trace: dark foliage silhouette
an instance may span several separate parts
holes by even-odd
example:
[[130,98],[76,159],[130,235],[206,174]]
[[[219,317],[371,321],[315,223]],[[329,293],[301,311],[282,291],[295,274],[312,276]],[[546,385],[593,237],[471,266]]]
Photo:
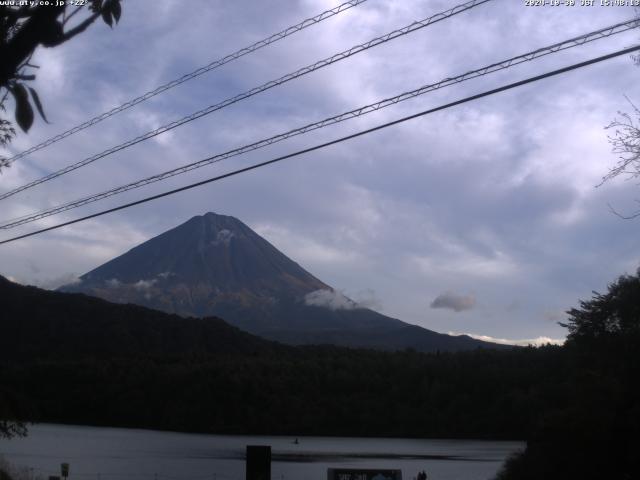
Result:
[[499,476],[499,480],[546,478],[544,479],[634,479],[640,477],[640,461],[637,453],[640,449],[640,389],[638,383],[640,375],[640,271],[635,275],[623,275],[610,285],[606,294],[595,293],[590,300],[580,302],[580,307],[568,310],[569,320],[565,325],[569,330],[568,340],[563,350],[569,375],[558,392],[559,401],[545,408],[528,439],[527,448],[522,454],[511,459]]
[[[73,6],[68,2],[29,2],[25,5],[0,5],[0,114],[6,113],[6,101],[10,94],[13,99],[15,123],[26,133],[34,122],[34,108],[46,122],[47,120],[43,106],[36,90],[29,86],[28,82],[35,80],[35,72],[38,67],[29,62],[38,46],[56,47],[70,40],[86,30],[96,19],[101,18],[110,27],[121,18],[121,0],[87,0],[86,5]],[[8,144],[16,133],[11,121],[0,116],[0,146]],[[4,164],[0,156],[0,168]]]

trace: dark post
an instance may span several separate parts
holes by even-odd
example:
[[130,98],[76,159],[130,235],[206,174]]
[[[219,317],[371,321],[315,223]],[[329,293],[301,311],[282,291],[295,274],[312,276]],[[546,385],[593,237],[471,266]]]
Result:
[[271,480],[271,446],[246,446],[246,480]]
[[70,467],[69,468],[69,463],[62,463],[61,466],[61,473],[62,477],[66,480],[67,479],[69,475],[69,471]]

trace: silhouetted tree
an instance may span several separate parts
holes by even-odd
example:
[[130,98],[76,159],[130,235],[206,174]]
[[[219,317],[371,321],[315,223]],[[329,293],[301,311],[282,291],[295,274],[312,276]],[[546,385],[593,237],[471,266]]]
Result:
[[26,435],[26,428],[25,423],[17,418],[19,415],[15,407],[16,400],[14,395],[5,389],[0,388],[0,438],[11,438],[15,436],[22,436]]
[[[632,107],[632,113],[618,112],[619,117],[615,118],[609,125],[605,127],[608,131],[613,129],[614,133],[608,137],[613,152],[619,155],[618,161],[614,167],[610,169],[609,173],[603,177],[602,183],[622,175],[627,175],[632,178],[636,178],[640,176],[640,123],[640,110],[631,100],[627,99]],[[640,217],[640,210],[624,215],[612,209],[613,213],[625,219],[631,219]],[[634,63],[640,67],[640,53],[632,56]],[[636,8],[638,24],[640,25],[640,8]],[[633,117],[636,117],[635,122]]]
[[[34,120],[34,106],[42,117],[46,121],[42,104],[36,91],[26,83],[35,79],[34,70],[39,68],[29,62],[38,46],[53,47],[63,44],[83,32],[99,17],[110,26],[119,20],[121,13],[121,0],[89,0],[77,6],[71,6],[69,2],[45,2],[50,5],[39,4],[33,5],[0,5],[0,115],[6,112],[6,102],[10,93],[15,105],[15,122],[25,132],[29,130]],[[11,121],[0,116],[0,146],[7,144],[16,133]],[[4,164],[0,156],[0,167]]]
[[[620,156],[616,164],[603,179],[603,183],[613,178],[623,175],[628,175],[629,177],[636,178],[640,176],[640,109],[629,100],[632,108],[632,113],[618,112],[619,117],[613,120],[606,128],[615,132],[609,136],[609,141],[612,146],[612,151]],[[617,215],[623,218],[628,219],[640,217],[640,210],[627,215],[623,215],[614,211]],[[640,55],[637,59],[640,66]]]
[[640,329],[640,268],[635,276],[624,275],[608,286],[608,292],[604,294],[594,292],[592,299],[580,302],[580,307],[568,310],[569,319],[567,323],[559,323],[569,330],[568,340],[579,340],[583,338],[596,338],[608,335],[623,334],[627,335],[637,333]]
[[640,358],[638,354],[640,343],[640,271],[635,275],[623,275],[609,286],[606,294],[594,292],[592,299],[580,302],[580,306],[569,311],[569,321],[563,325],[569,329],[568,342],[562,347],[568,368],[561,382],[554,385],[554,400],[545,405],[537,419],[534,431],[528,437],[525,451],[511,458],[495,480],[531,480],[543,478],[547,480],[599,480],[607,478],[628,480],[640,477],[640,459],[637,454],[640,449]]
[[16,436],[22,436],[26,435],[26,428],[24,423],[19,421],[9,420],[0,420],[0,438],[10,438]]

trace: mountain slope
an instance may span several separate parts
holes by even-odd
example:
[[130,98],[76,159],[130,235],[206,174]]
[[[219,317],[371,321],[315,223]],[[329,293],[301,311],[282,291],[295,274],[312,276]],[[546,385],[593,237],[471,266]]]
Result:
[[[345,346],[396,349],[412,348],[422,351],[451,351],[471,349],[481,346],[500,347],[465,336],[457,337],[441,334],[397,320],[358,306],[309,273],[240,221],[232,217],[208,213],[193,218],[181,225],[149,240],[82,276],[79,283],[63,287],[63,291],[80,292],[120,303],[132,303],[185,316],[217,316],[253,334],[291,344],[333,344]],[[320,301],[309,301],[319,293]]]

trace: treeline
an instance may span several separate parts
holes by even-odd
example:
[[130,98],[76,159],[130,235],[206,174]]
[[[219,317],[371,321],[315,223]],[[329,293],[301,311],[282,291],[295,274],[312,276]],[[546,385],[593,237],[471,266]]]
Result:
[[453,354],[390,353],[327,347],[287,348],[252,354],[173,357],[150,357],[142,355],[120,359],[40,360],[5,362],[0,369],[0,380],[28,405],[29,419],[39,421],[134,427],[201,432],[310,435],[400,436],[478,438],[524,438],[533,428],[542,408],[562,394],[556,390],[566,373],[566,359],[560,348],[524,349],[508,352],[481,351]]

